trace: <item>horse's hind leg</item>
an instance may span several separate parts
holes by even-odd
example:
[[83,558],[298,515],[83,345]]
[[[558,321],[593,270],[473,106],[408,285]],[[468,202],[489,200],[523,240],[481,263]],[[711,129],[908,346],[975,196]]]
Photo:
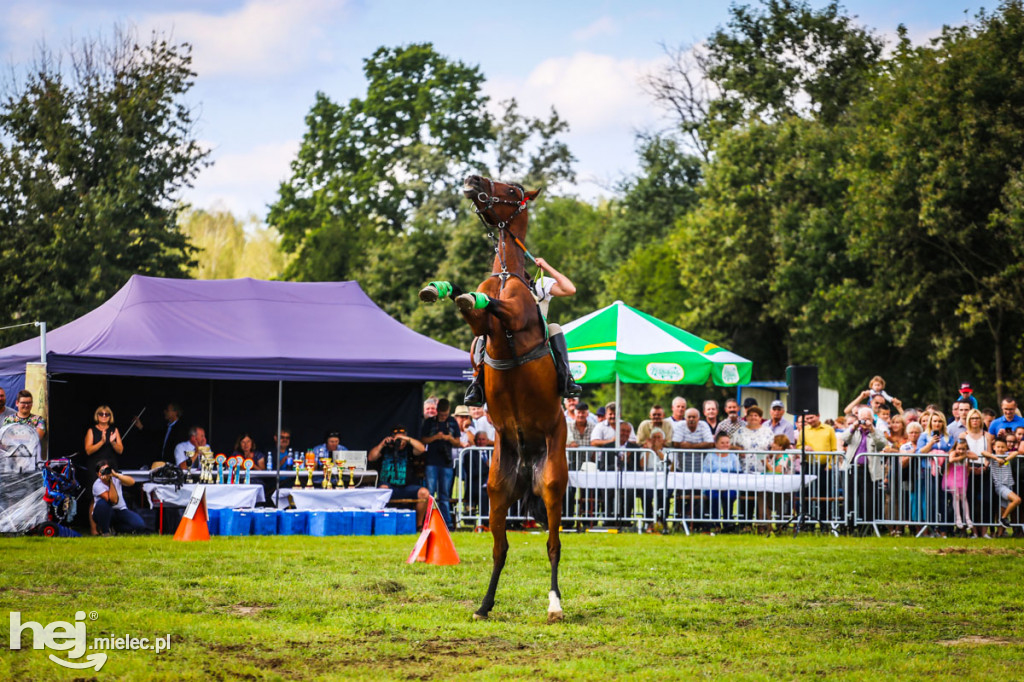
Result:
[[508,550],[506,527],[507,514],[513,497],[516,477],[514,473],[508,474],[502,470],[502,454],[512,453],[506,456],[514,456],[514,449],[510,449],[504,440],[499,435],[491,461],[487,488],[490,505],[489,522],[493,540],[493,562],[492,573],[487,592],[481,606],[474,614],[475,619],[486,619],[495,603],[495,595],[500,576],[505,564]]
[[551,581],[549,595],[548,623],[559,622],[563,617],[560,590],[558,584],[558,573],[561,547],[560,536],[560,528],[562,517],[562,509],[568,477],[566,462],[563,453],[560,462],[557,454],[551,453],[545,468],[542,495],[546,509],[548,525],[548,539],[547,546],[551,572]]
[[508,495],[499,500],[492,494],[490,500],[491,507],[489,517],[490,528],[493,538],[493,563],[492,572],[487,592],[480,607],[474,614],[474,619],[486,619],[495,604],[495,595],[501,573],[505,564],[509,545],[507,540],[506,527],[506,519],[509,507]]

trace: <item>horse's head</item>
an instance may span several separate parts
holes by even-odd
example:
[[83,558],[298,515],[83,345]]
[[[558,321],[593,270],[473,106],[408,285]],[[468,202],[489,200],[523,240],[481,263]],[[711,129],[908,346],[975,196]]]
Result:
[[473,175],[466,178],[463,188],[464,195],[474,203],[477,213],[488,226],[498,229],[508,229],[522,239],[525,228],[515,229],[514,222],[523,215],[521,222],[525,225],[525,213],[527,202],[534,200],[539,194],[539,190],[528,191],[518,184],[508,184],[494,181],[488,178]]

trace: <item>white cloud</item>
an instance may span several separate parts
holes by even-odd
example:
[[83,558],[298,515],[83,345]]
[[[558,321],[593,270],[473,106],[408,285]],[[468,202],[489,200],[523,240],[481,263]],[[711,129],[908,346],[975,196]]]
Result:
[[214,165],[203,170],[195,182],[195,187],[187,193],[186,200],[197,208],[208,208],[220,205],[242,218],[254,212],[261,221],[266,218],[266,205],[275,199],[279,183],[289,177],[291,161],[295,158],[300,146],[300,139],[263,144],[241,153],[219,153],[215,150],[211,156]]
[[607,36],[612,36],[618,34],[618,27],[611,18],[607,16],[603,16],[586,26],[573,32],[571,37],[578,42],[585,42],[598,37]]
[[176,41],[187,41],[193,45],[194,67],[201,76],[232,74],[252,76],[283,73],[311,61],[329,62],[332,53],[326,46],[326,30],[332,22],[344,14],[348,0],[251,0],[237,10],[221,15],[196,12],[181,12],[148,15],[141,23],[145,30],[171,31]]
[[580,52],[568,57],[551,58],[542,62],[523,80],[497,79],[489,81],[485,89],[495,102],[515,97],[525,115],[546,116],[552,105],[569,124],[573,133],[589,133],[611,130],[619,131],[644,127],[656,122],[658,112],[640,86],[642,76],[660,64],[661,60],[645,61],[630,59],[622,59],[586,52]]
[[36,3],[20,3],[9,6],[4,12],[0,12],[0,43],[3,47],[3,61],[9,60],[15,63],[28,63],[35,55],[35,49],[45,38],[47,28],[54,25],[48,8]]

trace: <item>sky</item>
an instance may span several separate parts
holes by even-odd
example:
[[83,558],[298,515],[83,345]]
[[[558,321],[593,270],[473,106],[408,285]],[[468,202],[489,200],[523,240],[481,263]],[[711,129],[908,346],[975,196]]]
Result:
[[[192,45],[197,80],[185,100],[198,117],[196,136],[210,152],[213,163],[180,198],[197,208],[225,210],[263,220],[305,132],[304,119],[318,90],[340,104],[365,95],[362,62],[379,47],[429,42],[445,57],[479,67],[487,80],[484,90],[495,102],[515,97],[523,114],[546,117],[552,106],[571,125],[565,139],[576,158],[577,183],[567,190],[589,201],[613,194],[616,183],[637,171],[635,144],[637,132],[666,130],[671,122],[641,87],[642,78],[666,63],[665,48],[696,44],[728,21],[728,2],[716,0],[560,0],[483,3],[417,0],[0,0],[0,60],[16,74],[25,70],[41,43],[54,50],[85,37],[111,37],[115,24],[136,29],[143,38],[155,30]],[[943,25],[962,24],[982,7],[992,8],[997,4],[958,0],[849,0],[843,6],[863,24],[891,42],[900,23],[917,43],[938,35]],[[827,3],[811,0],[816,8]]]

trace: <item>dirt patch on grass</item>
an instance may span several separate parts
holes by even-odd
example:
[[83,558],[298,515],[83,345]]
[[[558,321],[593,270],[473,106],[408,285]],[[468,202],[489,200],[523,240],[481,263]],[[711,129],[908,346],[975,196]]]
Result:
[[957,646],[994,645],[1004,645],[1013,644],[1015,641],[1002,637],[991,637],[976,635],[971,635],[952,640],[942,640],[935,642],[942,646],[952,647]]
[[386,579],[366,584],[363,589],[368,592],[383,594],[396,594],[406,591],[405,585],[394,580]]
[[1024,556],[1024,549],[1001,547],[945,547],[936,549],[922,549],[921,551],[927,554],[938,555],[942,556],[963,554]]
[[240,603],[227,606],[224,610],[228,614],[237,616],[246,617],[256,616],[271,607],[265,604],[249,603]]

